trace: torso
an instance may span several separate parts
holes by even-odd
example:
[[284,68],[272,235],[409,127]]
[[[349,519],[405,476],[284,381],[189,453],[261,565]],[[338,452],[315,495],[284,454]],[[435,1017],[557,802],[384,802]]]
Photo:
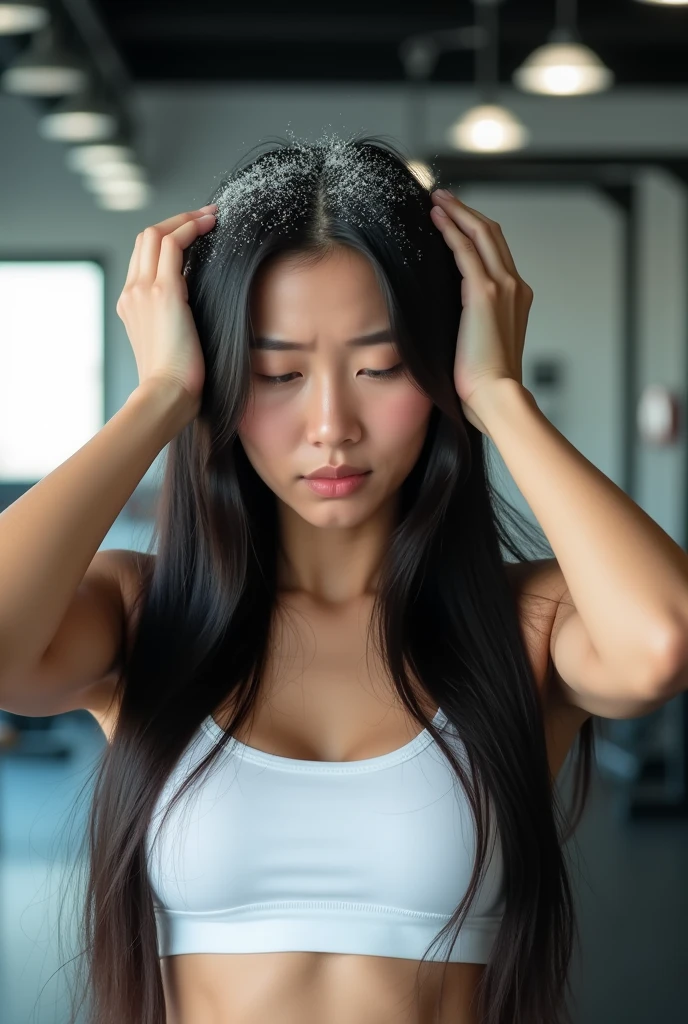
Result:
[[[418,962],[395,958],[312,952],[281,952],[252,954],[187,954],[160,959],[169,1024],[264,1024],[322,1024],[446,1024],[478,1024],[470,1002],[485,968],[484,964],[428,962],[417,977]],[[242,742],[279,756],[328,761],[357,760],[382,755],[406,744],[421,728],[403,707],[377,656],[366,652],[365,638],[373,597],[348,610],[329,611],[315,606],[303,597],[285,593],[279,600],[293,614],[279,619],[253,717],[233,733]],[[537,601],[522,594],[525,576],[514,577],[526,645],[537,682],[544,697],[546,735],[551,772],[556,777],[587,714],[573,707],[548,700],[549,638],[557,601]],[[528,576],[529,589],[559,599],[562,589],[562,576],[549,562]],[[214,720],[225,729],[232,716],[232,705],[226,704],[213,712]],[[418,701],[429,719],[438,707],[418,689]],[[95,715],[108,738],[114,724],[111,716]],[[443,971],[444,979],[440,1013],[436,1010]]]

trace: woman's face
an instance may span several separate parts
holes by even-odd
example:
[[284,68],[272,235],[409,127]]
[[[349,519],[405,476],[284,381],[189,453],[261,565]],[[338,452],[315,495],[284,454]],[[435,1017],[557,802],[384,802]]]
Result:
[[[375,379],[379,371],[393,370],[401,361],[391,336],[365,346],[350,344],[351,339],[388,331],[390,326],[386,305],[370,263],[363,255],[348,247],[340,247],[317,264],[302,268],[283,257],[263,266],[253,282],[250,310],[255,347],[251,349],[253,395],[239,429],[239,438],[254,469],[273,492],[304,519],[316,526],[353,526],[363,521],[395,494],[417,461],[426,435],[432,404],[399,369],[391,377]],[[343,463],[371,472],[357,490],[343,498],[324,497],[311,490],[302,477],[327,464],[338,466]],[[286,343],[279,348],[269,347],[263,339]],[[279,383],[264,379],[269,376],[283,378]]]

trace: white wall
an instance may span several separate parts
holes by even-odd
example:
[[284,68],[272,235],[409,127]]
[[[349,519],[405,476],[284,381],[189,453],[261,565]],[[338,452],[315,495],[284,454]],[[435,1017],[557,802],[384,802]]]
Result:
[[[66,147],[39,139],[36,130],[37,113],[26,100],[0,95],[0,255],[98,254],[105,260],[108,273],[106,339],[106,419],[115,413],[137,384],[135,359],[115,306],[125,278],[136,234],[148,224],[207,201],[216,183],[249,148],[292,130],[297,136],[315,137],[324,131],[371,131],[408,146],[406,88],[398,85],[143,85],[135,93],[143,153],[156,191],[150,208],[135,212],[102,212],[64,161]],[[621,453],[621,225],[618,211],[592,190],[493,185],[461,188],[464,200],[501,222],[521,272],[536,292],[524,358],[525,370],[533,354],[565,352],[570,372],[560,428],[585,455],[618,483]],[[646,152],[651,166],[653,151],[680,155],[688,150],[688,89],[623,90],[584,99],[536,99],[506,89],[502,97],[533,131],[531,152],[584,154]],[[684,396],[686,331],[684,283],[683,194],[672,178],[648,168],[642,175],[640,286],[637,305],[641,326],[641,365],[643,381],[673,384]],[[638,449],[639,502],[676,540],[683,540],[685,438],[667,450]],[[472,90],[444,85],[429,89],[427,111],[427,150],[447,153],[444,131],[476,99]],[[143,481],[145,486],[159,479],[160,458]]]

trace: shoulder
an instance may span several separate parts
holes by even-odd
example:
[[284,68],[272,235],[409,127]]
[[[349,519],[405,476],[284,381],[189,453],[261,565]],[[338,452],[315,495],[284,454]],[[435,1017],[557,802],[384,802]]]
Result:
[[540,696],[551,774],[556,778],[581,728],[591,718],[589,713],[573,704],[562,703],[555,683],[556,675],[551,655],[551,637],[569,604],[566,600],[569,590],[556,557],[518,563],[505,563],[506,573],[515,597],[521,631]]

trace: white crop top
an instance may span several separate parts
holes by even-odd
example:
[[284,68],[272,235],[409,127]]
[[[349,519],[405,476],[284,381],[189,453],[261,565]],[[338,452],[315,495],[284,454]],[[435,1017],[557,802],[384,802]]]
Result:
[[[466,796],[445,756],[427,729],[394,752],[357,761],[329,762],[292,759],[264,752],[232,738],[207,773],[203,773],[175,806],[162,829],[157,828],[168,799],[223,732],[211,716],[207,718],[171,773],[156,805],[147,838],[148,868],[154,899],[159,956],[201,952],[226,953],[313,951],[371,955],[419,960],[466,892],[475,856],[475,832]],[[493,813],[488,855],[490,862],[481,887],[451,953],[451,961],[487,963],[503,912],[502,862]],[[433,720],[466,766],[465,748],[440,708]],[[447,939],[432,949],[429,959],[446,959]]]

